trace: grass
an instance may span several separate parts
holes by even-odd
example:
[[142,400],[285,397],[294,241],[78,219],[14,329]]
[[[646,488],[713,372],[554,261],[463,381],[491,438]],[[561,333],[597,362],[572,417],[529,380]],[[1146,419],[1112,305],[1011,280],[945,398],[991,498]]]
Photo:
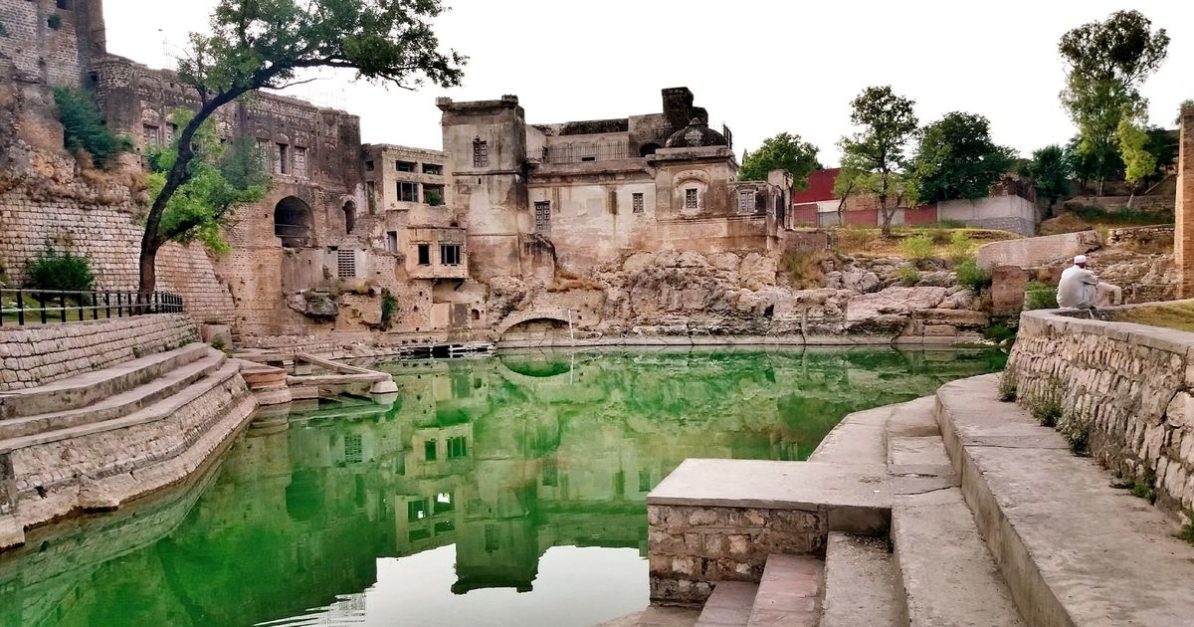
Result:
[[1114,321],[1141,324],[1174,329],[1184,331],[1194,332],[1194,303],[1182,302],[1127,309],[1118,314]]
[[1017,399],[1018,384],[1015,375],[1009,371],[1005,371],[1001,377],[999,383],[999,400],[1002,402],[1013,402]]
[[1178,534],[1179,538],[1193,545],[1194,545],[1194,511],[1189,511],[1187,514],[1187,521]]
[[1174,220],[1172,214],[1128,210],[1116,212],[1111,212],[1095,207],[1083,207],[1078,209],[1061,212],[1055,217],[1043,222],[1040,227],[1040,235],[1053,235],[1078,232],[1093,229],[1105,235],[1106,231],[1111,228],[1165,224],[1172,224]]
[[1062,416],[1062,399],[1060,385],[1055,381],[1051,381],[1047,388],[1040,391],[1031,398],[1028,403],[1028,410],[1038,421],[1042,426],[1051,427],[1056,427]]
[[1056,288],[1053,286],[1033,280],[1035,281],[1029,281],[1025,288],[1025,298],[1023,308],[1026,311],[1045,309],[1054,309],[1058,308],[1056,296]]
[[921,278],[920,272],[914,264],[907,264],[900,267],[897,274],[902,283],[909,287],[914,286],[920,282]]

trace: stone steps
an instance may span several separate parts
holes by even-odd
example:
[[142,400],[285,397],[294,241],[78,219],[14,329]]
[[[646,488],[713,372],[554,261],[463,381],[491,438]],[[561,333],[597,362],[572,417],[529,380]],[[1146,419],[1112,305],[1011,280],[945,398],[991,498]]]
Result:
[[204,357],[210,349],[205,343],[192,343],[177,349],[136,359],[111,367],[84,373],[36,387],[0,393],[0,419],[9,419],[85,408],[105,398],[122,393],[150,382],[166,373]]
[[185,389],[193,383],[218,371],[227,362],[224,353],[206,347],[204,356],[197,360],[178,367],[149,382],[121,393],[102,399],[87,407],[5,420],[0,420],[0,441],[29,436],[72,427],[101,422],[125,416]]
[[967,379],[942,386],[937,395],[938,418],[951,459],[961,478],[961,490],[1022,614],[1033,626],[1110,625],[1176,626],[1194,624],[1194,597],[1189,592],[1194,576],[1194,548],[1172,536],[1178,525],[1150,503],[1110,486],[1110,475],[1090,460],[1072,454],[1064,437],[1053,429],[1040,426],[1027,412],[1015,405],[997,401],[998,375]]
[[239,372],[238,364],[224,362],[217,370],[191,383],[179,391],[127,415],[101,422],[83,424],[4,440],[0,440],[0,453],[13,451],[21,448],[127,428],[168,418],[178,409],[237,376]]
[[696,622],[696,627],[747,627],[759,587],[756,583],[727,581],[717,583],[705,604]]
[[755,596],[747,627],[760,627],[774,625],[783,625],[789,627],[815,627],[819,619],[824,571],[824,562],[814,556],[774,554],[768,557],[764,572]]
[[887,539],[835,533],[830,533],[826,551],[823,606],[820,627],[880,627],[898,624],[900,614],[895,570]]

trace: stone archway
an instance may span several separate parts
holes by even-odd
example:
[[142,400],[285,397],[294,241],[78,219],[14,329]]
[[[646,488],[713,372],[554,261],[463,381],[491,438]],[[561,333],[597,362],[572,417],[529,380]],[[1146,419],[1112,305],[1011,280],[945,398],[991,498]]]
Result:
[[351,234],[355,228],[356,216],[357,215],[355,201],[349,200],[343,204],[343,210],[345,225],[345,230],[346,234]]
[[313,221],[311,207],[302,200],[293,196],[284,197],[276,206],[274,213],[274,231],[275,237],[279,238],[283,247],[288,248],[300,248],[310,244]]

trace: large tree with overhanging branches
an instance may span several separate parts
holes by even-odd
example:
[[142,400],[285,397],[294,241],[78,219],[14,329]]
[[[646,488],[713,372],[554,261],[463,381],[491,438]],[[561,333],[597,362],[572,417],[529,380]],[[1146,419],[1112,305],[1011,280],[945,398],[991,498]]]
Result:
[[453,50],[442,51],[431,22],[446,10],[440,0],[220,0],[211,18],[211,33],[191,33],[188,51],[179,64],[179,79],[196,91],[201,106],[180,130],[176,151],[147,215],[140,256],[140,292],[150,294],[156,286],[155,257],[163,243],[179,237],[177,221],[162,220],[175,194],[198,173],[201,152],[200,129],[224,106],[254,91],[285,89],[306,71],[318,68],[339,68],[355,70],[359,78],[413,90],[427,83],[445,87],[460,85],[466,58]]

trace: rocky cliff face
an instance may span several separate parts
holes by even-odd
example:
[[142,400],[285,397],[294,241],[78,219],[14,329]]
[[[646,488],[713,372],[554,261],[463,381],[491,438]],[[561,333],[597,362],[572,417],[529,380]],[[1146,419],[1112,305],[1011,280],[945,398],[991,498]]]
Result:
[[666,251],[657,253],[642,252],[600,269],[588,280],[561,281],[551,287],[508,277],[491,281],[489,304],[495,326],[501,329],[504,321],[527,319],[540,311],[544,318],[560,318],[562,312],[572,311],[575,325],[590,335],[791,335],[809,337],[857,335],[893,338],[933,336],[944,338],[970,336],[988,325],[988,316],[981,311],[979,300],[968,289],[954,285],[953,274],[945,271],[925,272],[916,286],[904,286],[896,276],[899,260],[882,260],[871,264],[825,261],[823,287],[816,289],[792,289],[775,259],[756,253],[741,255]]

